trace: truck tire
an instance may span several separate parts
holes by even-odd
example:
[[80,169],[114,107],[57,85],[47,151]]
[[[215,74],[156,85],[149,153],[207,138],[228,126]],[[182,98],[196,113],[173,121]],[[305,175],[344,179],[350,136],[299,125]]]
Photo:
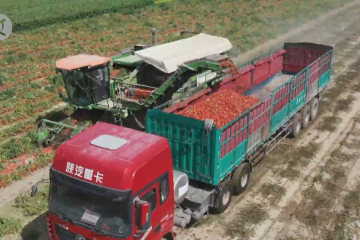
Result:
[[310,104],[310,119],[313,120],[317,117],[318,113],[319,103],[319,99],[316,97],[311,100],[309,106]]
[[307,104],[301,111],[301,124],[303,129],[307,128],[309,124],[310,120],[310,108]]
[[301,128],[301,115],[298,113],[296,113],[292,120],[292,127],[290,135],[291,138],[295,138],[300,134]]
[[219,214],[224,212],[229,206],[231,202],[231,199],[233,195],[233,187],[231,181],[227,180],[226,180],[220,184],[216,193],[215,207],[213,209],[215,212]]
[[245,162],[246,163],[242,163],[234,172],[231,180],[232,182],[233,189],[233,193],[234,195],[238,195],[245,191],[249,183],[251,170],[250,165],[249,163]]

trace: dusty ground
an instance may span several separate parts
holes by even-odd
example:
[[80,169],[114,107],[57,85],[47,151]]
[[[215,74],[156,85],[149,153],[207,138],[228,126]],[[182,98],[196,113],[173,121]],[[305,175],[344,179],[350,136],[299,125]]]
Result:
[[[327,92],[321,107],[322,112],[315,122],[295,141],[286,140],[254,170],[249,188],[242,196],[233,199],[232,206],[223,215],[211,216],[190,229],[182,230],[177,228],[178,239],[339,239],[354,239],[353,236],[360,237],[360,228],[351,225],[360,219],[360,185],[358,185],[360,176],[360,113],[360,75],[357,73],[360,69],[360,5],[356,4],[340,12],[334,11],[325,20],[303,27],[264,45],[255,51],[260,51],[271,48],[284,41],[311,41],[335,46],[332,86]],[[48,240],[44,215],[36,216],[28,216],[20,211],[21,207],[14,207],[14,198],[23,191],[29,191],[31,185],[37,181],[48,176],[48,169],[43,169],[28,178],[18,182],[0,191],[0,216],[17,216],[25,226],[22,239],[19,235],[10,235],[2,239]],[[240,63],[246,61],[247,56],[252,56],[253,51],[235,60]],[[31,239],[29,233],[33,233]]]
[[241,196],[233,199],[233,204],[222,216],[212,216],[192,229],[182,230],[177,231],[180,239],[332,239],[355,239],[360,237],[360,220],[359,227],[353,226],[360,217],[360,151],[360,126],[358,122],[360,118],[360,77],[358,73],[360,69],[360,27],[357,22],[360,16],[359,7],[352,8],[351,13],[338,15],[324,25],[319,25],[316,32],[307,32],[290,39],[294,41],[311,41],[335,46],[333,74],[331,88],[326,91],[325,98],[321,105],[322,113],[302,135],[299,139],[293,141],[287,140],[282,144],[254,170],[251,187]]

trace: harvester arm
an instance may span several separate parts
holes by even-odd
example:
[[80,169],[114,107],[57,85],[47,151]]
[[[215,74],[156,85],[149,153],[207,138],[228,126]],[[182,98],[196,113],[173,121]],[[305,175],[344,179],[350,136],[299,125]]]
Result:
[[37,146],[40,148],[49,146],[60,133],[65,129],[69,129],[73,131],[70,137],[71,137],[79,133],[88,127],[86,126],[80,128],[76,126],[65,124],[61,122],[56,122],[45,119],[41,119],[37,124],[38,131],[37,132]]
[[130,74],[128,82],[132,82],[130,81],[136,76],[139,71],[139,69],[137,68],[132,72],[130,73],[132,74]]

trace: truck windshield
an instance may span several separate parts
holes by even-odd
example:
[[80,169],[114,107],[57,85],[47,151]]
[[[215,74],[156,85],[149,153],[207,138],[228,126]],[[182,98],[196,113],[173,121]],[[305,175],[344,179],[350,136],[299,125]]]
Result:
[[131,232],[131,214],[132,214],[130,198],[127,197],[119,200],[105,196],[106,197],[96,194],[92,194],[87,191],[83,191],[78,188],[74,188],[69,185],[54,181],[52,180],[50,190],[50,196],[49,207],[52,212],[77,224],[105,235],[114,235],[118,238],[127,238]]
[[90,86],[88,80],[86,76],[83,72],[82,72],[78,70],[74,71],[62,71],[63,78],[64,80],[68,95],[69,98],[72,103],[78,106],[85,106],[89,105],[93,103],[90,93]]

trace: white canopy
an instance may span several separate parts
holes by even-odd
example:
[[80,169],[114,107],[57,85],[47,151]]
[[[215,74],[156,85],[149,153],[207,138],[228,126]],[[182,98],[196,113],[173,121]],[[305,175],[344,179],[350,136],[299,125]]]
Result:
[[180,65],[187,62],[204,58],[211,55],[218,54],[225,52],[231,49],[232,45],[227,38],[219,37],[202,33],[192,37],[152,47],[135,52],[136,55],[149,64],[153,66],[166,73],[171,73],[177,70]]

